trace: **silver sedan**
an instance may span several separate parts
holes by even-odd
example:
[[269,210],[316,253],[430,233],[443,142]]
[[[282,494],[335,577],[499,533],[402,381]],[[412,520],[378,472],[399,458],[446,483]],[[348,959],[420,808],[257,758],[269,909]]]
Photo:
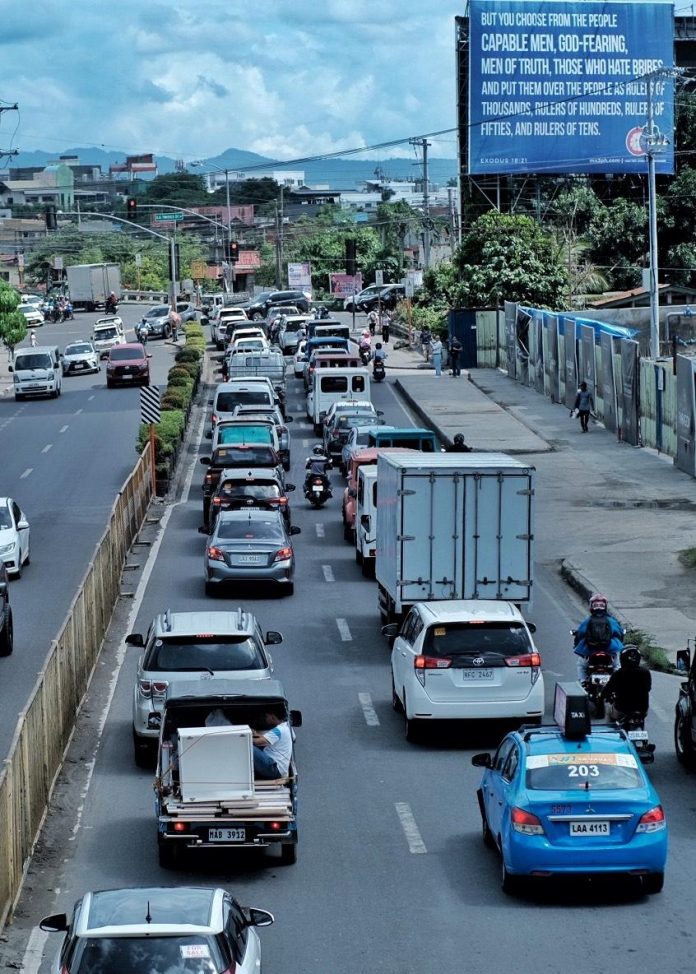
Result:
[[99,355],[91,342],[85,341],[77,341],[66,346],[61,361],[63,376],[80,372],[100,372],[100,360]]

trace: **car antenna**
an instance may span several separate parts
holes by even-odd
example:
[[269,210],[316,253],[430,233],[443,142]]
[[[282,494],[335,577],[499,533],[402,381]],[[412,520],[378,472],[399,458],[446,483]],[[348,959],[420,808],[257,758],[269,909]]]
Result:
[[152,921],[152,917],[150,911],[150,902],[148,899],[147,906],[147,913],[145,919],[146,923],[150,924]]

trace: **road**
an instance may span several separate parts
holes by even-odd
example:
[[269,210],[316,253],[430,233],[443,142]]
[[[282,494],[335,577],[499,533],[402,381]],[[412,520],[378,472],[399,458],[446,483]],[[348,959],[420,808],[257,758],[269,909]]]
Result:
[[[85,889],[147,884],[222,884],[243,902],[274,911],[276,924],[262,933],[265,972],[292,974],[375,971],[387,974],[475,971],[479,974],[589,972],[609,967],[617,974],[692,968],[691,857],[695,782],[678,769],[671,745],[670,711],[676,694],[675,680],[657,678],[651,727],[659,751],[651,775],[668,811],[672,845],[664,894],[649,899],[620,887],[553,888],[511,900],[500,891],[498,860],[482,844],[475,792],[480,773],[469,764],[472,752],[494,749],[499,728],[437,729],[419,746],[406,743],[402,719],[392,711],[387,644],[380,634],[375,583],[364,579],[342,537],[339,490],[326,508],[312,512],[295,492],[292,518],[300,527],[295,596],[284,599],[244,596],[244,604],[257,614],[263,628],[281,629],[286,641],[273,649],[277,675],[285,685],[292,706],[304,712],[296,748],[300,777],[300,840],[298,865],[281,868],[270,856],[214,854],[191,857],[180,871],[167,872],[158,868],[150,772],[135,769],[131,754],[130,705],[138,651],[121,647],[126,625],[116,634],[97,679],[57,803],[62,811],[50,818],[3,954],[6,962],[27,961],[26,971],[47,972],[59,938],[48,941],[34,929],[42,914],[68,908]],[[203,594],[199,467],[194,466],[193,486],[171,510],[151,574],[145,577],[135,628],[143,632],[154,614],[168,606],[182,610],[235,604],[237,599],[208,600]],[[537,570],[538,592],[532,617],[544,662],[548,707],[555,679],[572,679],[576,671],[567,633],[584,611],[557,576],[560,523],[540,527]],[[294,414],[292,483],[301,484],[304,455],[314,440],[301,418],[299,383],[290,382],[298,391],[288,398]],[[410,420],[388,383],[374,389],[373,399],[387,421],[401,425]],[[103,733],[92,768],[95,741],[104,716]],[[563,455],[559,453],[559,483],[563,476]]]
[[[15,645],[13,656],[0,661],[2,678],[0,724],[0,754],[6,754],[15,728],[18,712],[23,708],[53,639],[60,627],[106,524],[118,490],[133,468],[139,420],[139,395],[137,389],[106,389],[104,368],[100,373],[64,377],[62,397],[55,399],[34,399],[16,403],[11,394],[0,398],[0,451],[2,458],[0,494],[14,497],[28,516],[31,530],[31,563],[20,580],[11,582],[10,595],[14,615]],[[46,324],[36,332],[40,344],[54,344],[63,349],[70,341],[89,337],[98,314],[83,313],[63,324]],[[151,342],[153,382],[164,383],[175,351],[171,343]],[[144,308],[127,305],[120,310],[129,337]]]

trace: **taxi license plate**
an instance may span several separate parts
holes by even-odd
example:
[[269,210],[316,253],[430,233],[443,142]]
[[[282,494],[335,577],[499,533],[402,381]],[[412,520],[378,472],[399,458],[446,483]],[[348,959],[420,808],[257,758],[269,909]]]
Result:
[[463,680],[476,681],[489,681],[494,679],[494,673],[492,669],[465,669],[461,671]]
[[574,821],[569,823],[571,836],[585,836],[610,835],[610,823],[607,821]]
[[314,486],[312,489],[313,492],[318,494],[322,493],[323,488],[319,486]]
[[627,733],[629,740],[636,741],[643,741],[648,740],[648,732],[644,730],[632,730]]
[[245,841],[246,835],[244,828],[219,828],[215,829],[209,829],[208,842],[241,842]]
[[260,556],[256,555],[241,555],[237,557],[240,564],[258,564],[261,560]]

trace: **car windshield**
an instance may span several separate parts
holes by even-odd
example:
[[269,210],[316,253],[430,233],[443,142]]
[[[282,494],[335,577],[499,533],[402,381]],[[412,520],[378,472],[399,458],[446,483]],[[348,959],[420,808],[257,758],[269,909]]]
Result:
[[233,392],[223,392],[218,395],[215,406],[215,411],[226,412],[232,412],[236,405],[245,404],[253,405],[262,403],[271,405],[271,399],[270,392],[262,387],[255,389],[240,389]]
[[366,410],[354,413],[342,413],[337,415],[334,427],[344,429],[360,424],[364,424],[365,416],[368,415],[375,415],[371,411],[366,409]]
[[95,333],[96,340],[102,340],[114,338],[117,336],[117,329],[114,327],[99,328]]
[[237,519],[233,520],[219,520],[215,535],[217,540],[232,540],[247,541],[260,540],[265,541],[272,540],[281,542],[283,536],[278,521],[273,520],[265,521],[258,519],[248,520]]
[[87,343],[77,343],[72,345],[67,346],[65,350],[65,355],[69,355],[91,353],[93,350],[91,345]]
[[144,317],[158,317],[163,316],[169,314],[169,310],[170,310],[168,306],[159,306],[149,310]]
[[272,449],[266,446],[240,445],[227,445],[216,449],[212,458],[214,466],[237,466],[242,465],[250,467],[257,466],[262,466],[270,464],[275,465],[276,461]]
[[141,360],[143,357],[143,350],[136,348],[116,348],[110,354],[111,361],[122,360]]
[[35,305],[31,304],[20,304],[17,310],[23,313],[31,312],[35,312],[37,310]]
[[497,655],[503,658],[526,655],[532,652],[532,646],[526,629],[521,623],[495,622],[475,623],[456,622],[444,624],[436,624],[429,627],[424,637],[423,652],[426,656],[451,658],[458,656],[485,656]]
[[187,637],[173,637],[155,640],[143,663],[143,669],[149,672],[217,670],[245,670],[264,669],[267,663],[256,639],[245,636],[196,635]]
[[8,506],[4,505],[0,507],[0,529],[6,529],[12,527],[12,522]]
[[77,939],[74,954],[66,968],[74,974],[121,974],[136,971],[147,972],[153,974],[215,974],[222,969],[217,946],[212,938],[197,934],[179,936],[105,937],[82,937]]
[[616,753],[597,753],[577,752],[539,755],[529,755],[527,759],[526,786],[533,790],[558,791],[578,790],[587,791],[640,788],[643,783],[637,767],[636,759],[630,754]]
[[242,497],[251,497],[263,499],[280,497],[280,489],[278,484],[272,481],[263,482],[257,481],[250,482],[226,481],[221,487],[219,491],[220,496],[225,499],[230,499]]
[[25,353],[15,358],[14,365],[15,371],[35,369],[47,369],[51,368],[51,357],[46,353],[35,352],[37,353]]

